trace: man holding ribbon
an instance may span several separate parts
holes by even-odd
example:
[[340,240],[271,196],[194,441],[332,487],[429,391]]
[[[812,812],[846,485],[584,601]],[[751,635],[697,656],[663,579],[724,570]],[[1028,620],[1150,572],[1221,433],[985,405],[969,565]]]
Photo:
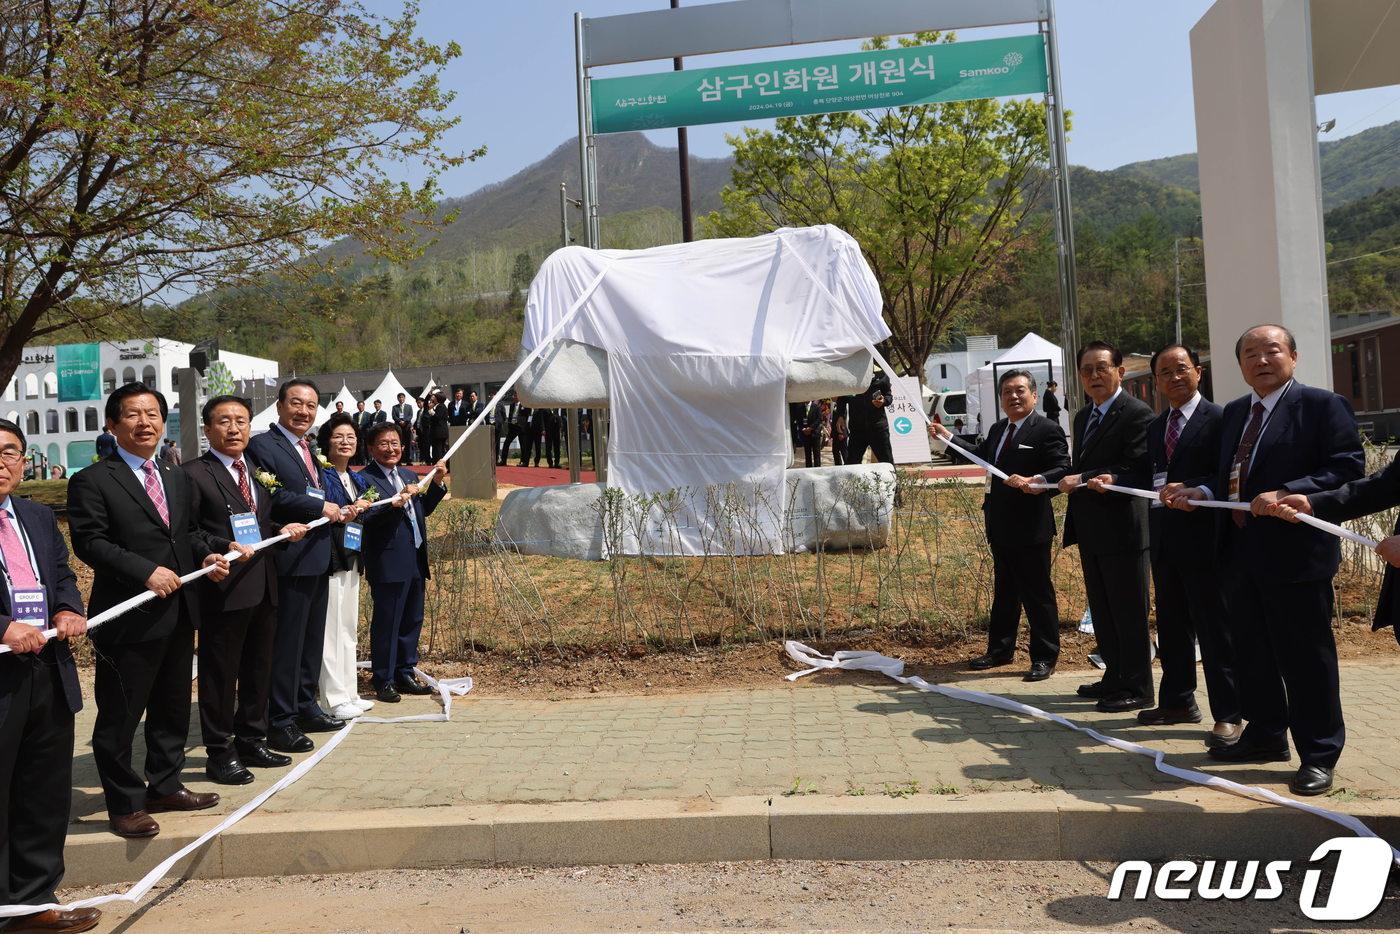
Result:
[[393,505],[364,512],[364,554],[374,607],[370,630],[372,679],[378,700],[393,704],[401,700],[401,693],[428,694],[432,691],[413,673],[418,660],[418,641],[423,621],[425,580],[429,578],[426,519],[446,494],[446,464],[438,463],[435,483],[420,497],[415,474],[400,465],[403,450],[399,435],[391,424],[372,427],[369,438],[370,464],[361,472],[383,499],[390,499]]
[[[240,786],[255,780],[250,768],[274,768],[288,765],[293,760],[267,747],[269,683],[278,598],[276,569],[270,556],[251,547],[280,533],[271,519],[272,495],[258,483],[244,453],[250,437],[251,408],[247,400],[229,394],[212,397],[202,408],[203,428],[211,449],[182,468],[189,478],[194,512],[202,529],[223,546],[247,556],[233,567],[227,579],[218,582],[202,581],[198,586],[203,618],[200,640],[199,706],[202,736],[207,754],[205,773],[212,782]],[[292,542],[300,541],[308,531],[305,525],[291,522],[281,529]]]
[[[63,852],[70,815],[75,714],[82,706],[78,673],[67,641],[86,632],[85,612],[63,538],[50,508],[13,495],[21,482],[27,441],[18,425],[0,419],[0,621],[0,636],[10,653],[0,655],[0,897],[3,905],[52,904],[65,871]],[[51,909],[13,919],[6,931],[87,931],[98,924],[100,911],[88,908],[64,911]],[[55,628],[57,637],[45,642],[44,629]]]
[[1041,681],[1053,674],[1059,653],[1059,616],[1057,598],[1051,578],[1051,545],[1056,532],[1051,497],[1032,485],[1031,477],[1067,468],[1070,462],[1065,434],[1058,424],[1036,412],[1036,381],[1030,371],[1017,369],[1004,372],[999,378],[999,398],[1005,417],[996,422],[981,445],[971,446],[941,424],[931,423],[928,431],[956,446],[965,448],[1009,475],[1003,483],[991,479],[983,502],[986,530],[994,562],[994,585],[986,654],[970,660],[970,669],[983,670],[1011,663],[1014,656],[1019,620],[1024,607],[1030,632],[1031,667],[1024,680]]
[[1216,527],[1235,645],[1241,646],[1239,676],[1246,728],[1235,745],[1209,750],[1212,758],[1230,762],[1288,761],[1290,732],[1302,763],[1289,785],[1294,794],[1309,796],[1329,791],[1345,737],[1336,649],[1331,625],[1333,598],[1332,580],[1341,562],[1338,538],[1306,525],[1293,526],[1260,519],[1282,495],[1321,493],[1363,476],[1364,460],[1359,431],[1349,402],[1335,393],[1303,385],[1294,378],[1298,350],[1293,335],[1285,327],[1264,324],[1243,333],[1234,350],[1249,393],[1224,407],[1219,463],[1211,484],[1181,488],[1167,498],[1172,507],[1191,510],[1193,503],[1225,494],[1229,502],[1250,503],[1249,511],[1219,510]]
[[1157,707],[1138,712],[1139,723],[1150,726],[1200,722],[1202,716],[1196,701],[1196,646],[1198,642],[1214,726],[1204,739],[1208,747],[1231,745],[1241,734],[1240,700],[1235,682],[1234,655],[1227,628],[1228,616],[1213,550],[1202,543],[1213,541],[1215,516],[1204,513],[1190,514],[1165,508],[1164,503],[1179,488],[1204,482],[1215,470],[1219,457],[1222,408],[1200,396],[1199,385],[1204,371],[1196,350],[1174,343],[1155,352],[1149,364],[1158,390],[1169,405],[1148,427],[1147,438],[1153,473],[1151,487],[1161,498],[1149,510],[1152,574],[1155,587],[1158,651],[1162,671]]
[[[1100,340],[1081,347],[1077,360],[1080,382],[1092,403],[1075,414],[1073,465],[1046,473],[1043,478],[1070,496],[1065,516],[1064,545],[1078,544],[1088,602],[1101,655],[1107,666],[1102,681],[1080,686],[1079,696],[1097,700],[1098,711],[1118,713],[1152,706],[1153,692],[1148,616],[1150,603],[1147,514],[1147,500],[1104,491],[1104,484],[1130,486],[1139,484],[1150,470],[1147,454],[1147,426],[1155,417],[1150,407],[1122,391],[1123,368],[1121,350]],[[1092,492],[1074,492],[1084,485]]]
[[[113,834],[131,838],[156,836],[160,829],[151,812],[210,808],[219,802],[218,794],[191,792],[181,782],[190,717],[193,647],[201,611],[192,588],[183,588],[181,576],[212,564],[211,580],[222,580],[229,571],[220,544],[197,526],[185,472],[155,461],[169,408],[163,394],[137,382],[115,389],[106,402],[106,423],[117,439],[117,454],[80,471],[68,484],[68,515],[74,551],[95,573],[88,610],[94,616],[148,590],[158,596],[92,632],[96,663],[94,691],[97,711],[92,741],[94,758],[103,787]],[[133,740],[144,716],[146,750],[144,778],[132,768]]]
[[[321,526],[276,553],[278,601],[270,683],[268,746],[281,753],[303,753],[315,748],[307,733],[338,731],[345,723],[327,715],[318,702],[331,556],[329,529]],[[318,411],[319,392],[313,381],[295,377],[280,385],[276,407],[278,421],[248,442],[247,453],[262,475],[258,479],[271,498],[274,522],[308,523],[323,517],[332,522],[344,521],[350,514],[328,500],[320,482],[321,470],[308,438]]]

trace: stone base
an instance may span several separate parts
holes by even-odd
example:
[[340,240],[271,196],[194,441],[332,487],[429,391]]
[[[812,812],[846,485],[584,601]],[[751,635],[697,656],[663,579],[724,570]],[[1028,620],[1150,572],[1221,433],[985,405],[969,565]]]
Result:
[[[892,464],[867,464],[786,470],[788,514],[786,548],[794,552],[885,547],[888,541],[894,504],[895,472]],[[604,557],[603,483],[517,489],[507,495],[501,505],[496,531],[498,542],[521,553],[599,561]]]

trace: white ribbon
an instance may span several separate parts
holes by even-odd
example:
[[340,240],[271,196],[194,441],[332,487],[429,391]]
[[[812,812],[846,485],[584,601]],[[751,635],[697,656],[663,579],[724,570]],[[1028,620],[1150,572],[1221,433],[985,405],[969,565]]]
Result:
[[[472,689],[473,681],[470,677],[438,680],[415,668],[415,674],[436,690],[443,709],[441,713],[413,715],[394,718],[362,717],[350,721],[321,745],[314,754],[303,760],[278,781],[226,817],[215,826],[161,862],[125,892],[83,899],[63,905],[56,904],[0,906],[0,918],[28,915],[52,909],[67,910],[98,906],[120,901],[137,903],[182,860],[258,809],[268,800],[303,777],[345,740],[357,722],[388,723],[450,720],[452,696],[464,696]],[[361,662],[358,667],[368,667],[368,663]]]
[[[931,684],[918,676],[903,677],[903,661],[871,651],[840,651],[829,657],[800,642],[785,641],[786,652],[793,660],[808,667],[804,670],[787,675],[785,680],[792,681],[819,671],[835,669],[873,671],[921,691],[1004,710],[1069,728],[1117,749],[1151,758],[1157,770],[1178,779],[1260,801],[1300,810],[1336,823],[1363,837],[1379,836],[1356,817],[1305,803],[1256,786],[1248,786],[1214,775],[1168,764],[1162,751],[1106,735],[1056,714],[998,695],[951,686]],[[1392,846],[1392,858],[1400,865],[1400,851]]]

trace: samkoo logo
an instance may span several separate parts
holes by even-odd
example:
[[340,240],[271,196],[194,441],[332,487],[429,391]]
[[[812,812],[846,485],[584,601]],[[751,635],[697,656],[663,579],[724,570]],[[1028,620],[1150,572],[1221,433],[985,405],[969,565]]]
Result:
[[[1293,867],[1290,861],[1205,861],[1171,860],[1156,870],[1146,861],[1127,861],[1115,868],[1107,898],[1112,901],[1121,900],[1130,872],[1137,875],[1131,898],[1144,901],[1150,892],[1161,900],[1186,900],[1194,896],[1207,900],[1240,900],[1251,897],[1262,901],[1278,899],[1284,892],[1284,880]],[[1326,901],[1318,906],[1317,898],[1324,870],[1316,868],[1306,869],[1299,897],[1299,908],[1308,919],[1320,921],[1358,921],[1375,911],[1382,899],[1395,851],[1381,838],[1346,838],[1329,839],[1313,852],[1308,862],[1317,863],[1336,852],[1338,859]]]

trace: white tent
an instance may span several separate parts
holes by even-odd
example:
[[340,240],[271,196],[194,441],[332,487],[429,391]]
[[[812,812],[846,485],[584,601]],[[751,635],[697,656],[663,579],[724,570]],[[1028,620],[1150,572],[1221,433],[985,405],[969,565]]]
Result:
[[416,411],[416,399],[409,397],[408,391],[400,382],[390,370],[378,386],[370,393],[366,397],[367,408],[372,408],[373,400],[377,399],[381,401],[386,412],[391,411],[392,407],[397,401],[397,394],[403,393],[407,401],[414,405]]
[[276,404],[275,402],[260,412],[253,416],[250,424],[251,428],[251,432],[255,433],[263,431],[271,427],[277,420]]
[[439,388],[435,382],[431,375],[430,376],[428,382],[420,392],[419,397],[426,399],[428,396]]
[[326,418],[335,411],[335,402],[343,403],[345,413],[353,415],[356,410],[357,400],[352,392],[348,389],[348,385],[343,382],[341,389],[327,404],[325,411]]
[[[1011,348],[1000,352],[992,362],[976,370],[966,381],[967,405],[967,416],[976,433],[983,436],[1001,416],[995,382],[1003,372],[1013,369],[1026,369],[1035,376],[1038,392],[1043,394],[1046,383],[1052,379],[1058,383],[1062,406],[1066,385],[1062,349],[1034,332],[1030,332]],[[1062,407],[1060,418],[1061,425],[1068,432],[1068,416]]]

